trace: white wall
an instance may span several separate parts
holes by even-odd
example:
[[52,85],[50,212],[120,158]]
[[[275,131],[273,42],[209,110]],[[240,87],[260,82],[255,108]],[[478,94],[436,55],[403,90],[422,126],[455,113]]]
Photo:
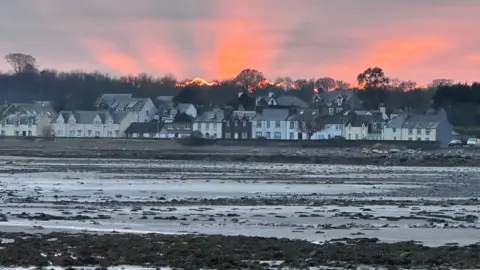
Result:
[[194,122],[193,125],[193,131],[197,131],[201,132],[204,137],[207,137],[207,133],[209,138],[210,137],[222,138],[222,122]]
[[[265,137],[268,139],[275,139],[275,133],[278,132],[280,136],[276,139],[286,140],[290,139],[289,138],[287,132],[287,125],[289,128],[289,122],[291,121],[283,120],[277,122],[281,122],[279,127],[275,126],[277,121],[258,121],[253,120],[252,123],[252,138]],[[270,126],[268,128],[267,126],[267,122],[270,122]],[[260,127],[257,126],[259,122],[261,123]],[[270,137],[268,137],[268,133],[269,133]]]

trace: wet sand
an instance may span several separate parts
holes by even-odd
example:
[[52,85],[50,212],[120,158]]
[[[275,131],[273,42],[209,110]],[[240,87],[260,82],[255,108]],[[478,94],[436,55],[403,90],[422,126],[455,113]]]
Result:
[[[433,261],[420,262],[420,254],[427,249],[431,256],[443,256],[438,265],[458,268],[478,266],[479,260],[470,252],[479,250],[480,232],[478,195],[480,191],[479,168],[468,167],[401,167],[242,162],[183,161],[124,159],[89,159],[0,157],[1,210],[0,231],[5,239],[15,239],[15,243],[7,241],[0,248],[0,258],[29,245],[43,247],[47,256],[39,255],[38,259],[4,260],[0,265],[42,265],[47,261],[50,265],[71,266],[89,265],[76,254],[70,256],[66,263],[61,263],[51,254],[55,245],[70,246],[78,251],[77,237],[91,239],[89,258],[105,257],[100,252],[126,252],[122,261],[113,255],[107,259],[89,261],[95,265],[145,265],[158,263],[158,259],[148,257],[148,253],[132,253],[121,248],[123,241],[135,241],[140,246],[149,243],[171,242],[188,243],[188,246],[179,248],[178,253],[163,259],[165,264],[156,266],[188,267],[194,258],[195,266],[222,269],[222,262],[233,268],[245,267],[246,255],[233,255],[239,252],[233,244],[242,241],[244,250],[251,248],[257,256],[254,260],[279,260],[281,266],[295,267],[329,265],[395,265],[403,268]],[[214,251],[216,245],[222,246],[222,257],[213,263],[210,257],[197,254],[198,250]],[[307,250],[297,261],[288,255],[294,250],[303,248]],[[159,244],[151,247],[158,252],[168,252],[169,248]],[[333,253],[352,248],[351,254],[345,252],[341,259]],[[279,250],[277,254],[264,250]]]

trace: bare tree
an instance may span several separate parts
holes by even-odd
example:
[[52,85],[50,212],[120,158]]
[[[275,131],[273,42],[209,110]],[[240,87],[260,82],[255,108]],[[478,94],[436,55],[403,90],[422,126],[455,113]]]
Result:
[[332,78],[328,77],[324,77],[316,80],[315,85],[316,88],[321,89],[324,91],[329,91],[335,89],[336,85],[337,87],[336,81]]
[[299,128],[301,132],[305,133],[308,137],[309,141],[313,135],[317,132],[322,130],[325,128],[325,124],[322,118],[318,114],[317,116],[312,118],[312,119],[300,121],[299,124]]
[[336,84],[336,88],[343,90],[347,90],[350,86],[350,84],[346,82],[341,80],[338,80],[334,83]]
[[262,82],[266,80],[266,79],[262,72],[258,71],[254,69],[245,69],[240,72],[235,78],[235,82],[239,85],[245,90],[251,92],[256,89],[257,86]]
[[35,72],[37,71],[36,64],[36,59],[32,56],[27,54],[17,53],[12,53],[5,56],[6,61],[12,66],[13,70],[16,74],[27,72]]
[[417,83],[413,81],[409,80],[410,81],[402,81],[400,85],[401,90],[405,91],[409,91],[415,89],[417,87]]
[[177,82],[177,81],[176,77],[172,74],[167,74],[159,79],[159,82],[164,85],[168,85],[175,86]]
[[438,88],[442,86],[452,86],[454,84],[454,80],[450,79],[434,79],[428,86],[428,87],[434,89]]
[[53,136],[52,135],[53,129],[51,125],[46,125],[44,126],[43,126],[40,132],[40,135],[45,138]]

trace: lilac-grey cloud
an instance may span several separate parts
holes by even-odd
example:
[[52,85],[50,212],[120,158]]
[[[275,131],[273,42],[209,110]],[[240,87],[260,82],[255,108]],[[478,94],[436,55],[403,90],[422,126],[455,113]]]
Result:
[[[98,70],[110,72],[123,72],[122,63],[133,62],[139,69],[153,73],[166,72],[161,65],[178,70],[172,70],[179,78],[199,76],[213,77],[217,75],[211,67],[221,61],[223,66],[228,65],[228,61],[212,60],[225,55],[218,52],[220,44],[238,43],[240,49],[245,42],[244,50],[238,50],[238,57],[246,59],[248,67],[263,66],[268,77],[284,76],[301,77],[333,76],[352,81],[356,74],[376,59],[383,59],[386,71],[390,76],[417,80],[424,83],[439,76],[453,77],[462,80],[475,80],[476,72],[480,67],[474,55],[480,55],[480,40],[476,38],[480,0],[421,0],[411,1],[389,0],[296,0],[229,1],[225,0],[145,0],[138,2],[127,0],[87,0],[77,1],[51,0],[36,1],[30,0],[17,0],[1,3],[0,13],[0,53],[23,52],[36,56],[41,67]],[[94,39],[112,45],[119,50],[101,58],[98,54],[106,54],[111,47],[96,50],[94,46],[86,46],[85,41]],[[227,34],[225,27],[233,21],[245,25],[245,29],[233,29]],[[144,59],[146,53],[138,48],[156,51],[159,59]],[[142,36],[152,36],[148,41],[138,40]],[[250,40],[243,34],[245,30],[251,32]],[[237,34],[238,38],[229,42],[226,37],[233,38]],[[0,67],[7,70],[7,64],[3,63]],[[260,59],[263,54],[268,61]],[[213,63],[204,63],[210,59]]]

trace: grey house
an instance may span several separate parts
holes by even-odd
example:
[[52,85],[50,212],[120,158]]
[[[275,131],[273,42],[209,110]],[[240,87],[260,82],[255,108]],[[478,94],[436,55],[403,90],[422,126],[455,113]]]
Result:
[[431,110],[426,114],[418,114],[406,113],[399,115],[386,124],[383,129],[383,140],[406,140],[413,141],[411,140],[428,141],[438,141],[442,147],[448,146],[448,143],[453,139],[453,127],[448,120],[446,112],[442,110],[435,111]]

